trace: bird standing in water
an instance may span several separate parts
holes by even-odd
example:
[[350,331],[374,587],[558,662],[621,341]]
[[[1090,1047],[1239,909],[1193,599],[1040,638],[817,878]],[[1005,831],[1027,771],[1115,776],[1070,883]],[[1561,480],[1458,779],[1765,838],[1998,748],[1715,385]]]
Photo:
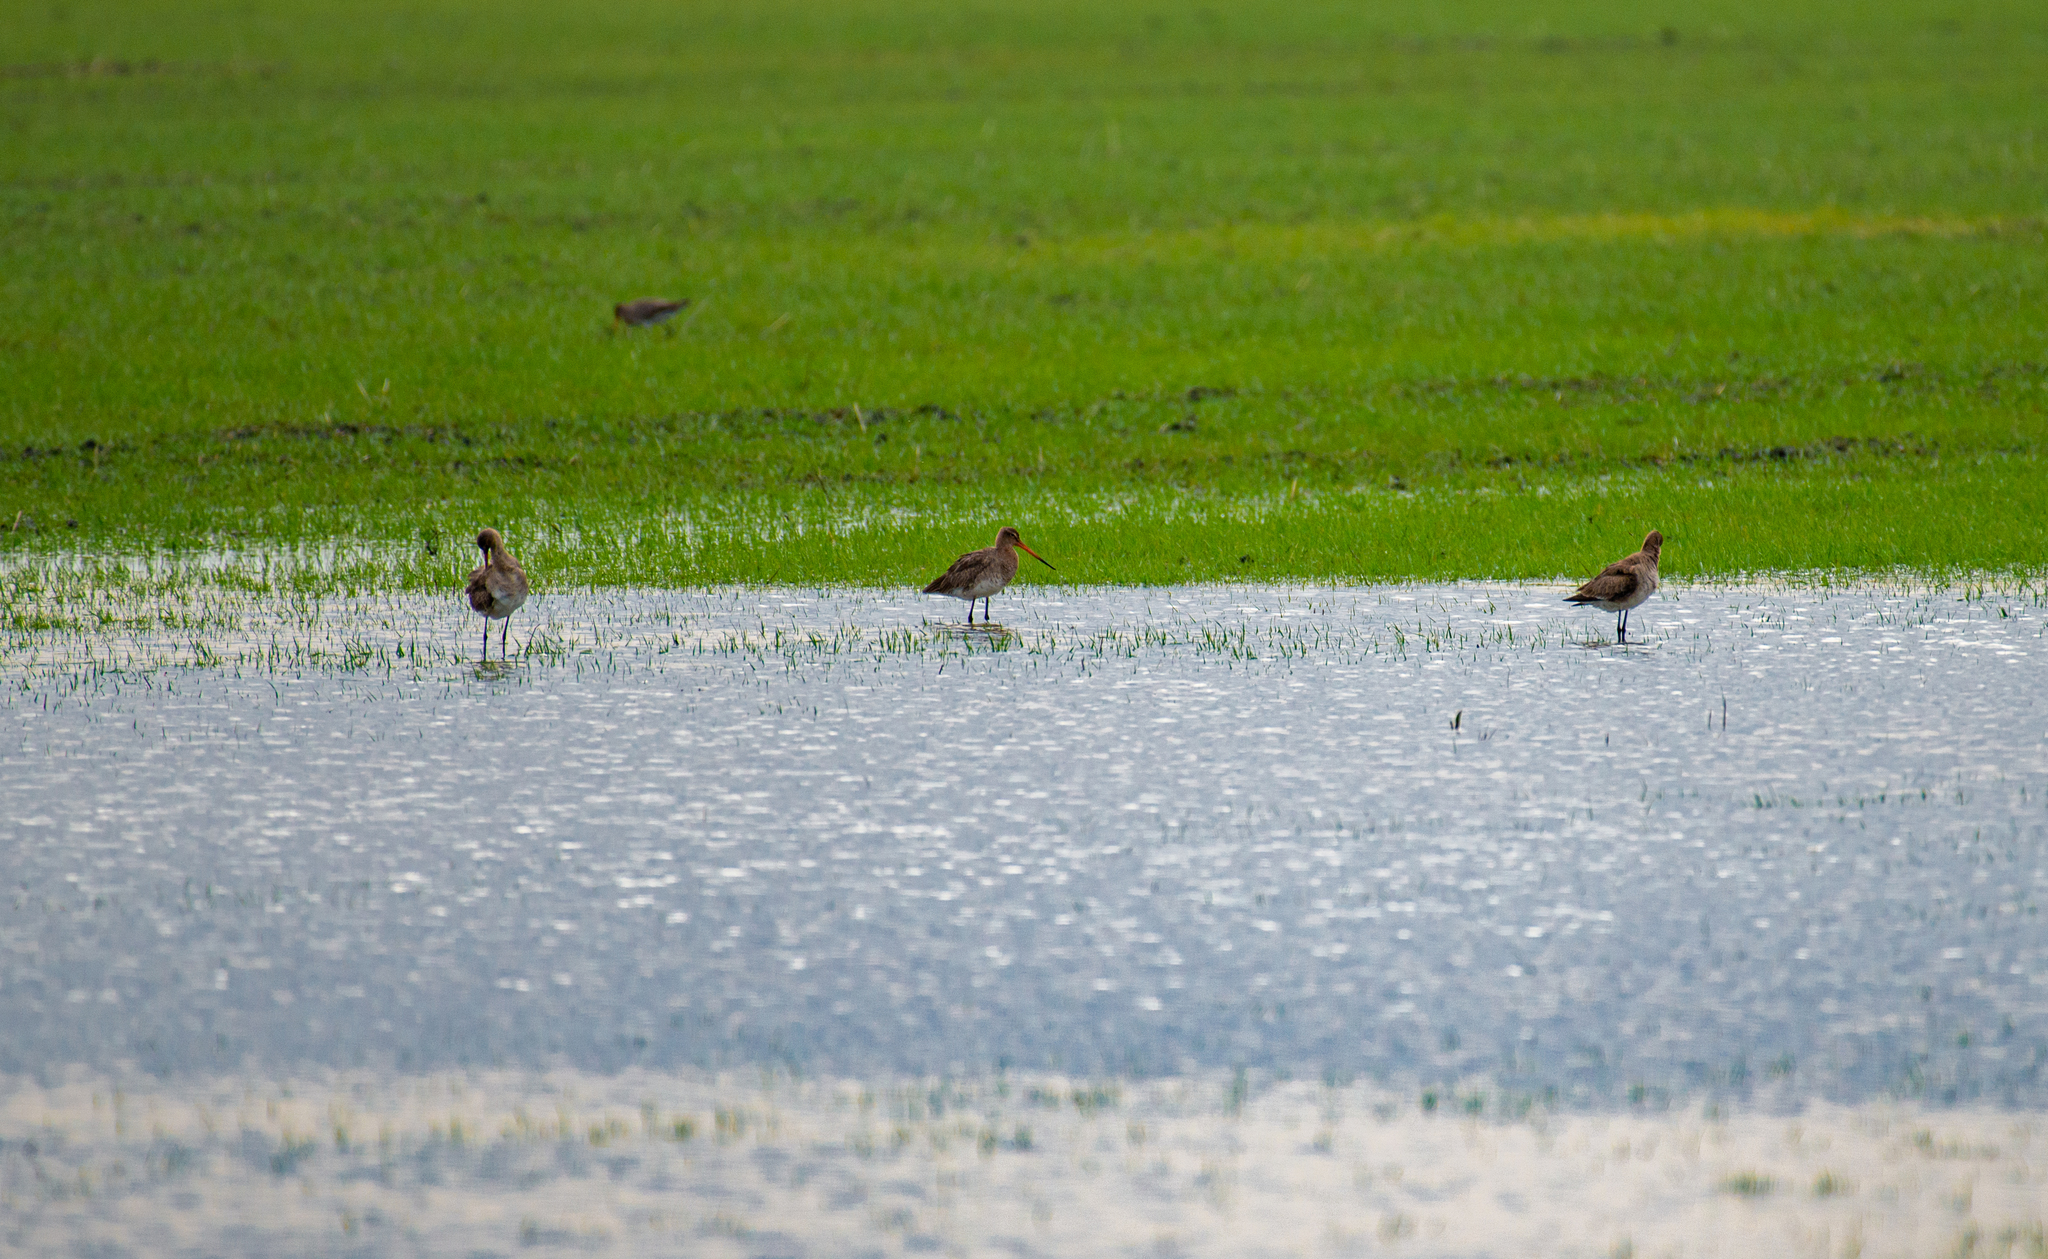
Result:
[[477,544],[484,556],[484,562],[470,574],[466,589],[470,607],[485,617],[483,644],[483,659],[488,660],[488,629],[490,620],[497,619],[507,622],[501,630],[501,659],[505,658],[510,616],[524,603],[529,591],[527,578],[523,570],[506,549],[501,536],[495,529],[485,528],[477,535]]
[[1015,576],[1019,562],[1016,552],[1019,548],[1055,572],[1057,568],[1023,543],[1017,528],[1005,526],[1000,529],[993,547],[961,555],[946,572],[926,586],[922,592],[940,594],[969,601],[968,623],[973,624],[974,601],[984,600],[984,624],[990,619],[985,600],[1006,587]]
[[1659,585],[1658,564],[1663,539],[1660,532],[1653,530],[1645,536],[1642,549],[1608,566],[1566,599],[1569,603],[1593,606],[1617,613],[1617,643],[1626,643],[1627,613],[1647,600]]

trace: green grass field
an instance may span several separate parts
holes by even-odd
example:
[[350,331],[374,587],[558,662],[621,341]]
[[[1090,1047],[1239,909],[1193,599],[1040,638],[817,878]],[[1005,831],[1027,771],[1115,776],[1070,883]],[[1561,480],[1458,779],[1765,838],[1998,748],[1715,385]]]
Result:
[[[1531,577],[1584,572],[1663,528],[1668,573],[1705,576],[1792,569],[2040,570],[2048,545],[2048,9],[2028,3],[1504,4],[645,3],[37,2],[0,11],[0,554],[371,543],[392,584],[442,583],[477,525],[498,524],[540,577],[558,583],[919,580],[1013,522],[1075,582],[1290,577]],[[611,303],[647,293],[693,299],[672,325],[628,334],[609,327]]]

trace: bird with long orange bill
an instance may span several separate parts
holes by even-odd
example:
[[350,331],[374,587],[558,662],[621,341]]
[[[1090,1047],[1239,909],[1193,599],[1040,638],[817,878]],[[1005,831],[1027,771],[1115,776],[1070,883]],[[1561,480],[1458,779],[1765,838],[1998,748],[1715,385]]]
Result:
[[968,624],[974,624],[974,602],[983,600],[984,624],[989,620],[988,599],[1005,588],[1015,577],[1019,563],[1016,552],[1020,549],[1056,572],[1056,567],[1023,543],[1019,531],[1012,526],[1004,526],[1000,530],[992,547],[963,554],[940,576],[925,587],[923,593],[944,595],[969,601]]

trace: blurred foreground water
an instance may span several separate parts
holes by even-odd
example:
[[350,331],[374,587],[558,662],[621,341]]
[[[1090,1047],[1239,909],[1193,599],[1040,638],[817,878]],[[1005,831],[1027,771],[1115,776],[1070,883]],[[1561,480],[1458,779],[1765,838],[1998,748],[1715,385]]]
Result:
[[[1642,609],[1620,649],[1609,618],[1564,610],[1548,588],[1025,590],[998,601],[999,633],[945,625],[961,605],[888,592],[634,592],[544,597],[515,619],[511,665],[475,667],[476,624],[445,598],[337,598],[282,605],[187,593],[114,633],[57,610],[7,642],[0,989],[0,1207],[21,1214],[15,1243],[197,1253],[416,1248],[428,1254],[619,1246],[646,1253],[888,1253],[929,1247],[1031,1253],[1342,1253],[1400,1242],[1417,1253],[1596,1253],[1711,1224],[1700,1214],[1797,1200],[1848,1228],[1876,1205],[1937,1241],[1976,1220],[1941,1175],[1869,1196],[1888,1149],[1963,1160],[2037,1239],[2048,1042],[2048,656],[2043,607],[2026,594],[1872,586],[1679,588]],[[1649,1142],[1640,1194],[1563,1157],[1622,1167]],[[286,1184],[323,1204],[297,1225],[263,1205]],[[198,1221],[152,1238],[118,1226],[122,1210]],[[1587,1193],[1622,1196],[1567,1243],[1548,1220],[1586,1217]],[[1337,1213],[1253,1227],[1291,1195]],[[1831,1155],[1783,1137],[1813,1122],[1843,1134]],[[441,1224],[475,1217],[478,1240],[458,1249]],[[1528,1149],[1473,1164],[1473,1140]],[[1823,1173],[1871,1191],[1815,1191]]]

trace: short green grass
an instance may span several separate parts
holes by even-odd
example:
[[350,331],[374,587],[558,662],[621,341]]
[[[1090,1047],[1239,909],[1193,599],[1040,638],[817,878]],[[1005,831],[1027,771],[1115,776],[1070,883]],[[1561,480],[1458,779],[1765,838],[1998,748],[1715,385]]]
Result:
[[[765,3],[257,2],[232,9],[86,0],[0,13],[0,350],[0,548],[134,551],[373,540],[394,584],[434,582],[477,525],[495,523],[548,582],[916,581],[1010,521],[1077,582],[1290,577],[1539,577],[1582,572],[1664,529],[1669,571],[1703,576],[1790,569],[2036,569],[2048,563],[2048,165],[2048,11],[2022,3],[1551,4]],[[625,334],[607,325],[611,302],[652,292],[694,301],[671,326]]]

